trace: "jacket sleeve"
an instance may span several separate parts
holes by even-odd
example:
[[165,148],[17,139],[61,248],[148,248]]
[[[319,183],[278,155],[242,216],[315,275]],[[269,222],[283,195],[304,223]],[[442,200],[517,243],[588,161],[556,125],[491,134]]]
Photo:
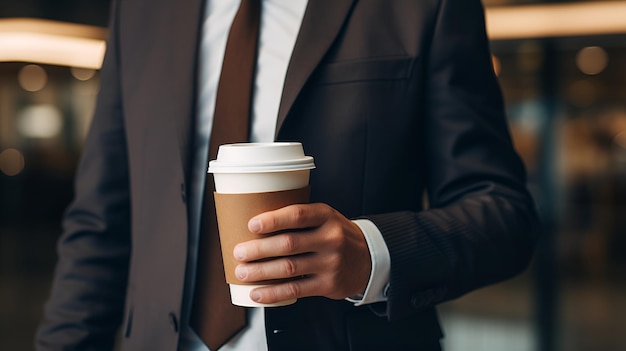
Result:
[[508,278],[523,271],[531,258],[538,227],[534,204],[526,189],[525,169],[512,145],[506,121],[500,88],[493,72],[484,21],[484,10],[479,0],[442,0],[439,5],[428,55],[423,139],[425,143],[427,182],[429,209],[418,213],[408,212],[369,216],[383,234],[391,256],[390,286],[388,291],[387,316],[393,320],[451,299],[473,290]]
[[117,68],[116,30],[113,22],[101,75],[101,88],[93,121],[86,141],[75,184],[75,198],[65,214],[63,222],[63,234],[58,243],[58,258],[51,295],[46,305],[43,319],[37,332],[35,344],[38,350],[112,350],[115,333],[121,321],[127,281],[130,250],[130,214],[128,164]]

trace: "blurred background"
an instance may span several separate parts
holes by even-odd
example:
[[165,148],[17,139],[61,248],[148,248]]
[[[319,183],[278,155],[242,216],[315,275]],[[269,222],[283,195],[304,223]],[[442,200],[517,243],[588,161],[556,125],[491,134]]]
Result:
[[[626,1],[567,1],[485,0],[494,67],[504,91],[513,139],[529,170],[529,184],[546,227],[531,267],[526,273],[514,279],[470,294],[440,307],[447,351],[497,350],[544,351],[626,350],[626,215]],[[60,234],[60,216],[72,197],[73,176],[96,99],[110,0],[1,0],[0,5],[0,350],[31,350],[33,334],[47,297],[56,260],[55,243]]]

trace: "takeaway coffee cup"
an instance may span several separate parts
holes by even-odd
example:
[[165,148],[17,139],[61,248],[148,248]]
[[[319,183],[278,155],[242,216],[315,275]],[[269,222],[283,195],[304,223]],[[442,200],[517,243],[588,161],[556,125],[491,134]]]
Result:
[[294,303],[295,299],[272,304],[259,304],[250,299],[249,295],[252,289],[264,285],[254,285],[239,281],[234,274],[235,268],[238,263],[233,256],[233,249],[239,243],[259,238],[258,235],[250,233],[247,227],[248,220],[261,213],[297,203],[305,203],[309,201],[309,178],[310,170],[315,168],[313,158],[305,155],[301,144],[293,142],[278,142],[274,143],[244,143],[223,145],[219,147],[217,159],[210,162],[208,172],[214,174],[215,188],[215,203],[226,278],[230,288],[232,304],[249,307],[266,306],[282,306]]

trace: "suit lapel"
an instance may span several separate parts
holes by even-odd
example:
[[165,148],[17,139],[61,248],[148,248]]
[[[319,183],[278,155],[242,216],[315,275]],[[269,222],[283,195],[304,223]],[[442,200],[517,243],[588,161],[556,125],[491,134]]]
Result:
[[[356,0],[309,0],[300,30],[289,65],[286,77],[279,110],[276,131],[276,135],[306,82],[334,41],[353,5]],[[189,102],[190,112],[176,118],[177,135],[182,165],[186,176],[189,176],[189,154],[192,123],[197,111],[196,102],[197,89],[199,41],[204,15],[204,7],[207,0],[189,0],[185,6],[175,6],[176,15],[171,26],[176,32],[175,37],[188,39],[183,41],[188,43],[177,55],[178,61],[176,65],[181,71],[188,67],[192,70],[191,74],[181,74],[172,78],[188,80],[179,85],[192,87],[184,98]]]
[[356,0],[309,0],[300,30],[289,65],[287,72],[279,110],[276,131],[276,136],[301,90],[334,41],[353,5]]

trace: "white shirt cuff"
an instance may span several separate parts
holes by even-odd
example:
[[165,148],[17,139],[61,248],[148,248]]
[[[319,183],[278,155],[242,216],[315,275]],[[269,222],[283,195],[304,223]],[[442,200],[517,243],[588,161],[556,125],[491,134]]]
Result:
[[391,264],[390,255],[388,249],[381,233],[374,223],[366,219],[353,220],[362,231],[370,252],[371,262],[372,267],[367,287],[363,295],[346,298],[347,301],[353,302],[355,306],[359,306],[379,302],[387,301],[387,292],[389,284],[389,279]]

